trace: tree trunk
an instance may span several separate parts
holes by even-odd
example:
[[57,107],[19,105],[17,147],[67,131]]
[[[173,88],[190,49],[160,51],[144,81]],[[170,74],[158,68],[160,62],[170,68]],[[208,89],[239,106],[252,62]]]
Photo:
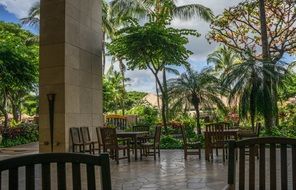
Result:
[[104,75],[106,64],[106,59],[105,44],[105,39],[106,35],[104,31],[103,33],[102,48],[102,74]]
[[169,110],[168,105],[169,107],[168,103],[169,104],[168,100],[168,96],[167,81],[166,74],[166,70],[164,67],[163,72],[163,86],[164,92],[163,96],[165,101],[164,104],[165,111],[166,117],[169,121],[170,118],[169,117]]
[[[274,99],[273,97],[274,93],[273,91],[271,77],[266,74],[266,72],[264,72],[264,114],[265,126],[268,132],[270,132],[272,127],[274,126],[274,120],[275,122],[274,115]],[[265,0],[259,0],[260,20],[261,31],[262,51],[263,60],[264,68],[270,70],[270,57],[268,45],[268,41],[267,24],[266,19],[265,4]]]
[[156,87],[155,85],[156,89],[157,99],[158,110],[160,110],[161,109],[160,104],[159,92],[157,80],[155,80],[155,83]]
[[0,110],[2,113],[4,117],[4,121],[3,125],[4,129],[7,129],[8,127],[8,119],[7,104],[7,95],[5,90],[4,89],[2,93],[3,98],[2,96],[3,100],[1,107],[0,105]]
[[13,104],[11,105],[12,107],[12,109],[13,119],[17,122],[21,121],[20,120],[20,110],[19,112],[20,109],[18,104],[11,103]]
[[125,70],[123,60],[119,58],[118,61],[119,59],[119,64],[120,70],[122,77],[122,103],[121,101],[122,107],[122,115],[125,115]]
[[194,94],[192,96],[192,100],[191,100],[196,112],[196,121],[197,133],[200,134],[201,134],[200,118],[200,112],[199,107],[200,101],[198,95]]

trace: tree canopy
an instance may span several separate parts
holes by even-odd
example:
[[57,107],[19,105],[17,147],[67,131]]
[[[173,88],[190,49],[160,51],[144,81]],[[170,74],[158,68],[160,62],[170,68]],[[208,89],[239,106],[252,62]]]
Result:
[[[208,36],[210,40],[222,43],[230,47],[239,52],[243,52],[246,50],[252,51],[253,58],[257,60],[263,60],[261,48],[262,47],[261,38],[260,20],[258,0],[252,0],[250,1],[246,1],[226,10],[213,21],[211,25],[211,31]],[[269,0],[265,2],[266,19],[268,38],[268,47],[271,59],[276,62],[280,60],[285,53],[293,54],[296,50],[296,24],[295,26],[296,19],[295,2],[289,0],[285,1],[279,0]]]
[[33,38],[35,36],[29,32],[22,29],[19,25],[8,23],[0,22],[0,44],[1,42],[0,51],[0,87],[1,99],[2,101],[0,107],[1,111],[5,116],[7,113],[7,103],[8,97],[12,105],[13,109],[18,109],[20,103],[25,93],[31,90],[35,87],[38,80],[38,55],[39,53],[37,44],[32,43],[29,39]]

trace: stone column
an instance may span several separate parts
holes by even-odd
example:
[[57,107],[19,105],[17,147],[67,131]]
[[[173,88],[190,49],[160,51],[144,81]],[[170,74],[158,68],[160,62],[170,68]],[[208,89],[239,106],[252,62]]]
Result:
[[91,133],[96,140],[95,127],[101,126],[103,122],[102,102],[101,47],[102,38],[101,29],[101,17],[100,0],[41,0],[40,46],[40,109],[39,118],[40,136],[39,140],[40,146],[40,152],[51,152],[50,139],[49,116],[49,111],[47,95],[52,93],[56,94],[54,117],[54,152],[68,152],[71,144],[69,129],[72,127],[90,127]]

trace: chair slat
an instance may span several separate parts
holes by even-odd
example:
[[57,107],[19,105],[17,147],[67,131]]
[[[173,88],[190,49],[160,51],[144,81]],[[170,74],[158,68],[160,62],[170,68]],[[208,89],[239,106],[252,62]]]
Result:
[[50,190],[51,188],[51,182],[50,184],[51,178],[50,167],[50,163],[43,163],[42,166],[42,189],[45,190]]
[[11,168],[13,169],[9,169],[9,190],[17,190],[18,188],[18,168]]
[[108,154],[102,154],[101,157],[101,177],[102,175],[101,181],[102,187],[101,189],[105,190],[109,190],[113,189],[111,187],[110,167],[109,158]]
[[73,163],[72,166],[72,176],[73,186],[73,190],[81,190],[81,180],[80,165],[79,163]]
[[270,144],[270,190],[276,190],[276,145],[274,144]]
[[94,190],[96,189],[95,174],[94,166],[89,164],[87,166],[87,182],[88,190]]
[[58,190],[65,190],[66,188],[66,168],[65,163],[57,163],[57,176],[58,186]]
[[259,189],[261,190],[265,190],[265,167],[266,169],[265,164],[266,164],[265,157],[265,146],[264,144],[260,144],[260,155],[259,159],[260,157],[259,164]]
[[241,147],[239,153],[239,188],[240,190],[244,190],[245,188],[245,147]]
[[29,165],[25,167],[26,173],[26,190],[34,190],[35,188],[35,169],[34,165]]
[[254,190],[255,188],[255,145],[251,145],[249,148],[250,153],[249,158],[249,190]]
[[296,189],[296,145],[293,145],[292,148],[292,177],[293,185],[293,189]]
[[287,176],[288,178],[287,171],[287,146],[286,144],[282,144],[281,147],[281,188],[283,189],[287,189],[287,183],[288,185]]

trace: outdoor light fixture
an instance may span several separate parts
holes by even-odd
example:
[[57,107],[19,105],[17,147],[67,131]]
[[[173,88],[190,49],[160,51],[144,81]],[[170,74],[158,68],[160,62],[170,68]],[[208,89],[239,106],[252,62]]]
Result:
[[50,133],[50,140],[51,148],[51,152],[53,152],[54,136],[53,138],[54,130],[54,108],[55,98],[56,94],[47,94],[47,97],[49,105],[49,117]]

